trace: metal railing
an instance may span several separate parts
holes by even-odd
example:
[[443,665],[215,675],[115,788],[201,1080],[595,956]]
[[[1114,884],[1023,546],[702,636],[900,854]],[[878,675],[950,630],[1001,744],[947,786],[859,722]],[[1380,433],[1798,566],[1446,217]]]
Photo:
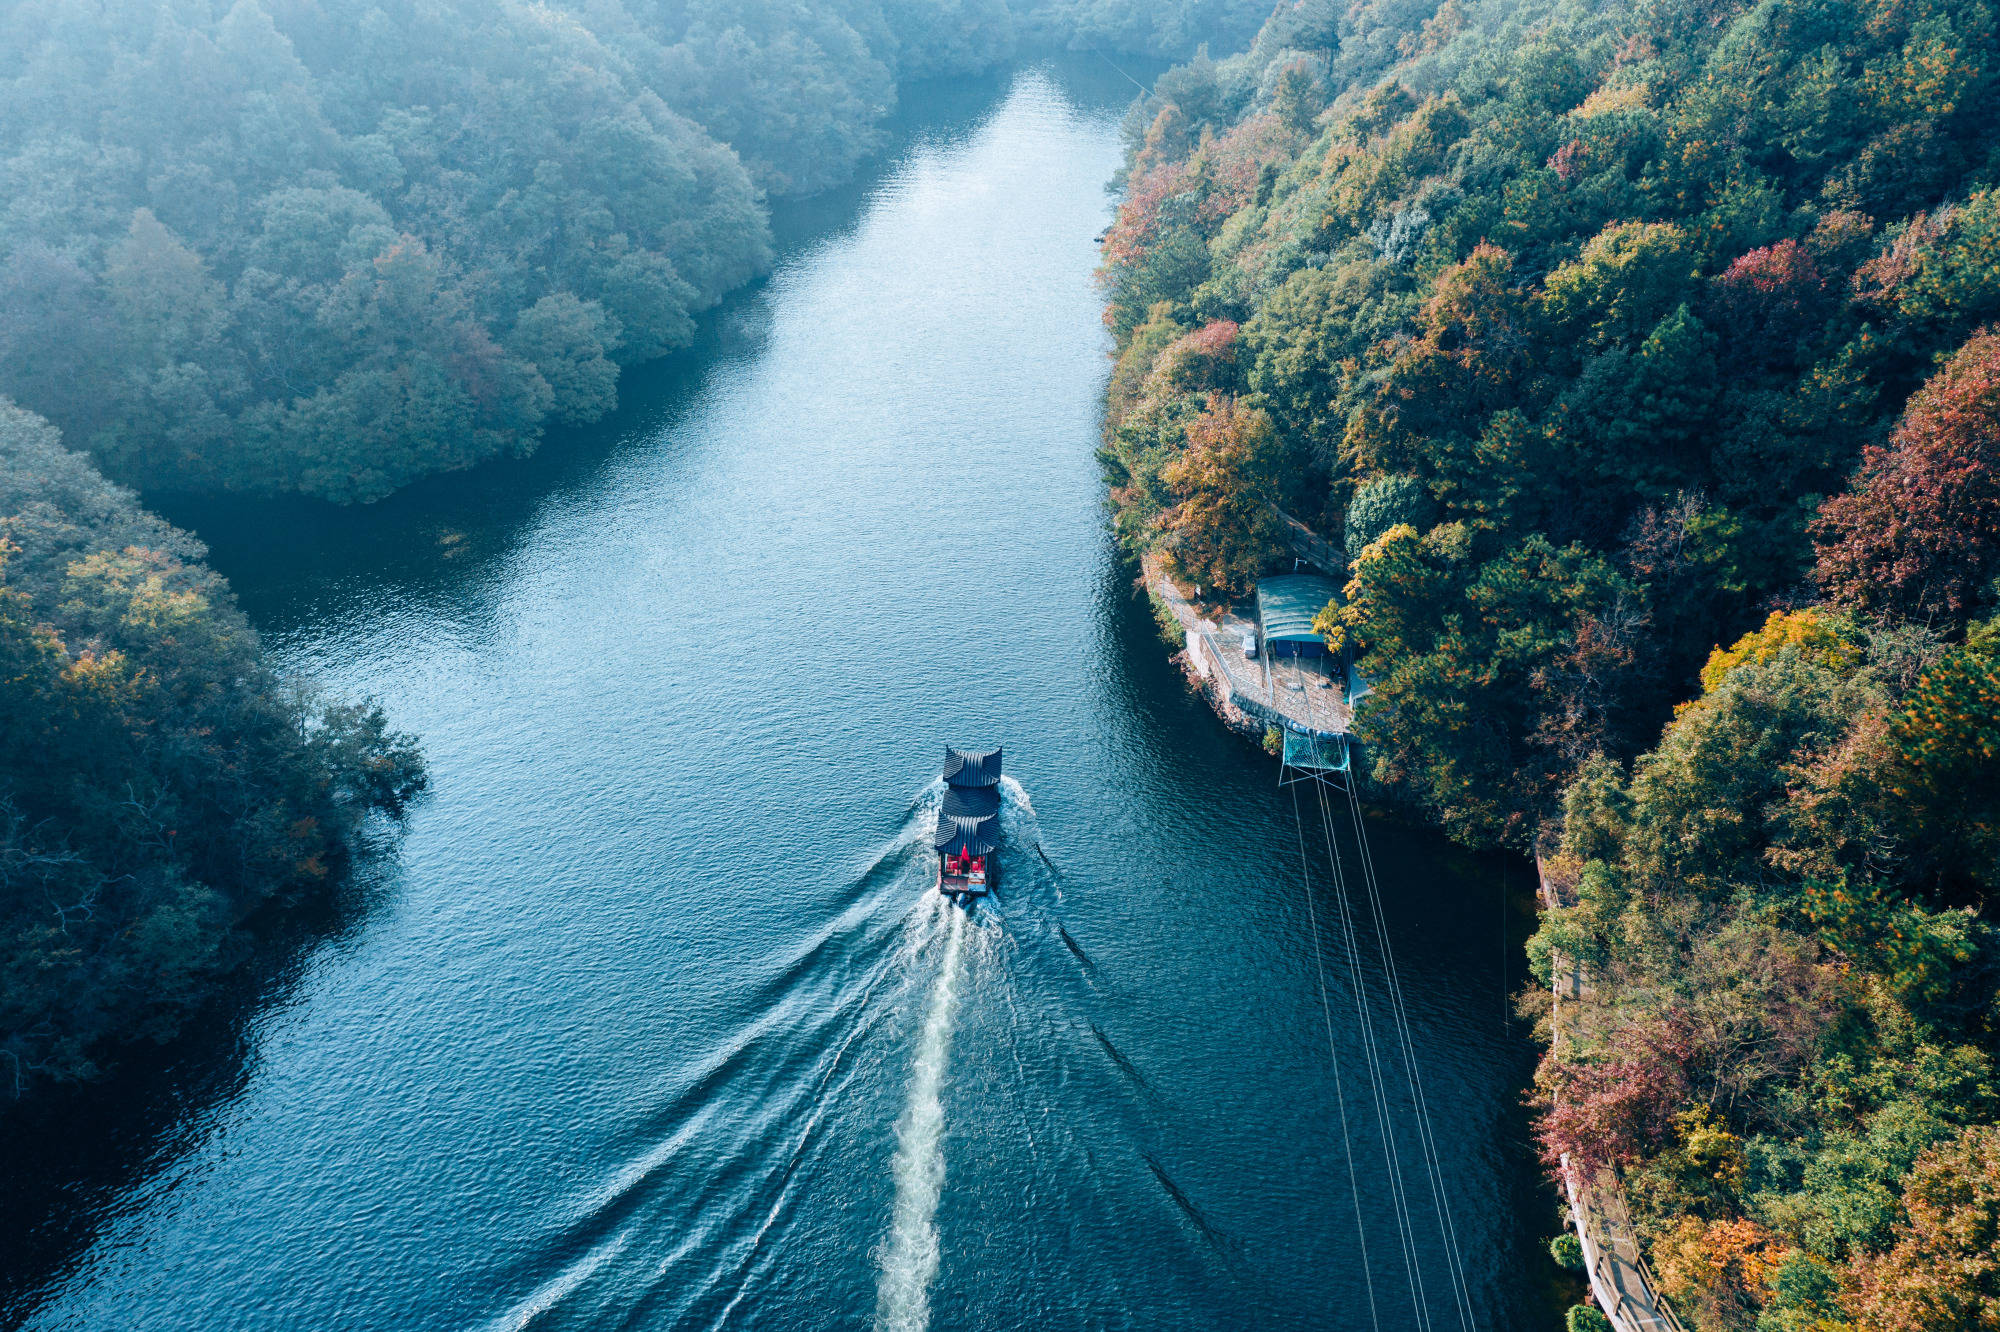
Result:
[[1276,727],[1328,735],[1344,733],[1344,726],[1337,712],[1328,718],[1329,725],[1323,727],[1316,724],[1309,698],[1305,705],[1306,716],[1302,718],[1276,706],[1276,683],[1267,667],[1247,679],[1217,644],[1213,632],[1203,629],[1191,636],[1219,672],[1227,701],[1246,715]]

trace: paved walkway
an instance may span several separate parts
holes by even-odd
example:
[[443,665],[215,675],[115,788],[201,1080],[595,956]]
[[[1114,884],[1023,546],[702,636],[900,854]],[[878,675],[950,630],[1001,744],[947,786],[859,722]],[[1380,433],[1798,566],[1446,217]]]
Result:
[[[1685,1327],[1657,1291],[1657,1284],[1645,1262],[1618,1177],[1611,1169],[1600,1169],[1589,1180],[1565,1155],[1561,1167],[1573,1221],[1585,1255],[1586,1272],[1593,1295],[1618,1332],[1686,1332]],[[1575,1005],[1589,997],[1590,988],[1580,967],[1555,957],[1551,1038],[1559,1043],[1563,1038],[1565,1004]],[[1545,910],[1557,905],[1555,896],[1537,859],[1539,895]]]
[[1261,654],[1255,659],[1244,658],[1241,645],[1244,634],[1257,632],[1255,622],[1231,610],[1216,621],[1205,619],[1154,560],[1148,559],[1144,572],[1150,587],[1169,607],[1187,636],[1189,658],[1201,675],[1216,682],[1224,701],[1255,721],[1325,734],[1345,734],[1353,716],[1336,662],[1331,658],[1281,658],[1274,662]]

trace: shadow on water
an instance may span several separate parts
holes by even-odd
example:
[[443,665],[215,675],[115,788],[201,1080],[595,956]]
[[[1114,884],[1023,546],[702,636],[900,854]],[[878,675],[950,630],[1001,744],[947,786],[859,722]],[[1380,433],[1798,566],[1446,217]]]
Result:
[[23,1102],[0,1110],[0,1199],[0,1255],[0,1329],[18,1326],[34,1312],[44,1291],[63,1278],[115,1216],[114,1201],[151,1179],[167,1177],[223,1124],[224,1112],[256,1071],[257,1021],[291,1003],[318,959],[345,946],[383,895],[395,889],[397,827],[380,818],[333,890],[253,923],[248,955],[173,1039],[163,1044],[137,1044],[105,1053],[107,1076],[91,1084],[43,1088]]

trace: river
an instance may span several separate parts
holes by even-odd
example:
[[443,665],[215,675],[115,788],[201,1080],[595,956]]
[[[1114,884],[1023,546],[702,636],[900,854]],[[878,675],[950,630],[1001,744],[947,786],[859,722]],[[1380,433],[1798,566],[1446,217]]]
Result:
[[[243,1009],[232,1036],[167,1055],[101,1153],[51,1145],[38,1222],[0,1320],[40,1329],[1067,1328],[1418,1327],[1366,1056],[1375,1038],[1429,1326],[1462,1325],[1373,941],[1359,954],[1376,1026],[1358,1023],[1311,795],[1303,808],[1329,990],[1322,1012],[1292,803],[1270,760],[1222,728],[1180,681],[1108,537],[1095,449],[1107,343],[1092,273],[1129,85],[1100,65],[1056,61],[917,96],[884,161],[849,191],[782,213],[776,273],[710,318],[696,352],[628,380],[619,416],[523,461],[428,483],[375,507],[167,505],[205,538],[283,667],[379,700],[426,744],[434,784],[353,892],[358,902]],[[1556,1222],[1533,1179],[1518,1101],[1530,1053],[1508,1021],[1507,869],[1373,817],[1369,828],[1469,1307],[1482,1329],[1541,1326],[1535,1250]],[[1006,744],[1010,861],[1000,898],[962,918],[931,893],[923,831],[943,743]]]

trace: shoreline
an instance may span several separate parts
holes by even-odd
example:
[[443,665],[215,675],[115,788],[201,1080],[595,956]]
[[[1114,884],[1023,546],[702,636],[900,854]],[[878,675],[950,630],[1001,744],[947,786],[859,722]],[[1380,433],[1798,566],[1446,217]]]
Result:
[[1343,677],[1330,691],[1338,696],[1315,703],[1315,690],[1300,681],[1284,681],[1273,675],[1268,657],[1259,656],[1256,677],[1230,665],[1226,647],[1215,638],[1247,631],[1249,622],[1219,625],[1207,619],[1165,572],[1157,555],[1150,552],[1141,558],[1139,583],[1159,616],[1163,610],[1179,628],[1182,644],[1170,658],[1228,729],[1263,743],[1271,729],[1286,729],[1325,736],[1348,734],[1351,723],[1350,681]]
[[[1565,1153],[1561,1163],[1561,1184],[1569,1221],[1583,1249],[1585,1274],[1593,1299],[1618,1332],[1687,1332],[1684,1324],[1656,1289],[1654,1276],[1645,1259],[1616,1170],[1602,1168],[1587,1182]],[[1587,991],[1581,967],[1552,957],[1550,1048],[1561,1044],[1565,989],[1571,1002],[1580,1002]],[[1556,889],[1551,885],[1540,854],[1534,858],[1539,908],[1545,912],[1559,905]]]

